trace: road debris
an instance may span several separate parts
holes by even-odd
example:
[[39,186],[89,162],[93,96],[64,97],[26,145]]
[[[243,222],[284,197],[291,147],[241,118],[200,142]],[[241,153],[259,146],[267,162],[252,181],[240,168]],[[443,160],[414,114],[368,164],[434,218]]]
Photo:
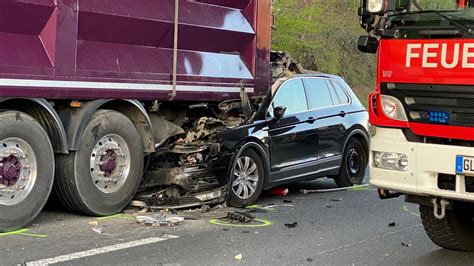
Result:
[[230,220],[231,221],[236,221],[242,223],[250,223],[254,221],[256,217],[249,213],[240,211],[229,211],[226,218]]
[[318,189],[312,190],[300,189],[300,193],[304,194],[315,193],[321,193],[334,192],[350,190],[358,190],[367,188],[370,185],[368,184],[364,184],[360,185],[347,187],[336,188],[326,189]]
[[292,200],[284,199],[283,202],[286,203],[292,203],[293,201]]
[[289,191],[289,189],[288,188],[276,187],[278,188],[273,188],[267,191],[267,194],[274,196],[284,196],[288,195]]
[[311,258],[307,258],[307,262],[313,262],[313,259]]
[[388,224],[389,227],[393,227],[397,224],[394,222],[392,222]]
[[294,228],[299,224],[296,222],[292,222],[294,223],[289,223],[283,224],[288,228]]
[[134,208],[138,208],[137,214],[138,213],[145,213],[149,211],[149,207],[148,206],[144,201],[134,200],[129,203],[129,206]]
[[168,216],[165,214],[152,214],[154,215],[142,216],[137,216],[136,219],[138,224],[147,225],[145,226],[163,227],[161,226],[169,227],[177,225],[183,222],[185,218],[178,216]]
[[402,246],[408,247],[412,247],[412,245],[408,243],[402,242],[402,244],[401,242]]
[[330,201],[337,202],[343,201],[342,200],[342,198],[333,198],[331,199],[330,200]]
[[234,257],[236,261],[237,259],[238,261],[242,260],[243,256],[242,254],[238,254]]
[[92,228],[92,230],[98,234],[102,234],[103,232],[102,233],[102,228]]
[[97,221],[89,221],[88,224],[94,226],[98,226],[99,225]]
[[202,205],[200,209],[201,213],[206,213],[210,211],[211,209],[212,208],[208,205]]

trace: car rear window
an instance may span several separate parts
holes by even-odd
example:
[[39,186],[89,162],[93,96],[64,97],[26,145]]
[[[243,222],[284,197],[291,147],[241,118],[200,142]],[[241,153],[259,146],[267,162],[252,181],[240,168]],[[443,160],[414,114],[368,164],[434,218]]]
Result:
[[333,100],[327,84],[325,79],[319,78],[305,78],[304,83],[306,90],[308,101],[309,108],[312,109],[328,107],[333,106]]
[[[330,81],[331,84],[336,94],[338,100],[340,104],[345,104],[349,103],[349,99],[347,95],[344,91],[344,89],[340,86],[338,82],[332,81]],[[335,101],[336,103],[336,100]]]

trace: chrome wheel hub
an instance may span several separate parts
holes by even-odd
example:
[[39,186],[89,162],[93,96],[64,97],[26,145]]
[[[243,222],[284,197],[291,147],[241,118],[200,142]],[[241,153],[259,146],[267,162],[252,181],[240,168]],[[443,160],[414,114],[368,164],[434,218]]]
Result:
[[233,174],[234,180],[232,184],[232,189],[234,194],[239,198],[244,200],[248,199],[253,196],[257,188],[259,180],[258,168],[256,163],[252,158],[245,156],[238,158]]
[[18,138],[10,138],[0,141],[0,205],[15,205],[22,201],[29,195],[33,188],[36,181],[37,173],[37,166],[36,157],[30,145],[22,139]]
[[99,190],[105,193],[113,193],[119,190],[124,184],[130,172],[130,152],[127,144],[123,138],[115,134],[109,134],[100,139],[94,147],[91,153],[90,160],[90,168],[92,181]]

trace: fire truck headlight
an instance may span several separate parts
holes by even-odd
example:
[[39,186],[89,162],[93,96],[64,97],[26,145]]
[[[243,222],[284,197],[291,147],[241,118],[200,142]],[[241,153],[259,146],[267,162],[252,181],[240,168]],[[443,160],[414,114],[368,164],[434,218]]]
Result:
[[384,0],[367,0],[366,5],[367,11],[369,11],[371,13],[379,13],[382,11],[384,3]]
[[374,151],[373,154],[373,166],[377,168],[400,171],[407,171],[408,167],[408,158],[406,154],[397,153],[389,152],[382,152]]
[[381,95],[382,107],[384,114],[388,117],[395,120],[403,121],[407,121],[407,117],[405,111],[401,102],[396,98],[391,96],[385,95]]

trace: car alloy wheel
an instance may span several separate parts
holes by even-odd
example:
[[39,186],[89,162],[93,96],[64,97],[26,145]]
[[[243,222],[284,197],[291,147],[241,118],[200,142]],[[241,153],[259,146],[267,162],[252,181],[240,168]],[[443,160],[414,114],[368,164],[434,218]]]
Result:
[[245,200],[251,198],[254,194],[256,192],[259,180],[259,176],[258,169],[256,162],[251,158],[247,156],[241,156],[237,161],[233,175],[234,176],[234,180],[232,184],[232,189],[235,195],[239,198]]

